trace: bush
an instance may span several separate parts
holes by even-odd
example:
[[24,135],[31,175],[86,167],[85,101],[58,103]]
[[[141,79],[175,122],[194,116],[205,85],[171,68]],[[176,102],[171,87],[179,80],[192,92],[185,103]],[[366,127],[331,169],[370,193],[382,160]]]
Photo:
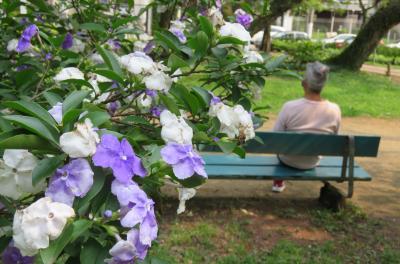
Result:
[[316,61],[323,61],[329,58],[338,54],[341,50],[324,46],[321,42],[303,41],[292,41],[274,40],[272,43],[272,48],[273,50],[287,53],[290,57],[290,61],[293,66],[298,69],[302,69],[306,63]]

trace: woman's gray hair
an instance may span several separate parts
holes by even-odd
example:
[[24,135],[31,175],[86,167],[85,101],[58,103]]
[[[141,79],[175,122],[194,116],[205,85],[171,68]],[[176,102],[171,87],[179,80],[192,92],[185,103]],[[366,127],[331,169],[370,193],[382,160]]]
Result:
[[315,93],[320,93],[322,90],[324,86],[328,76],[329,71],[329,67],[317,61],[318,62],[309,63],[307,64],[305,73],[304,80],[307,84],[307,88],[311,91]]

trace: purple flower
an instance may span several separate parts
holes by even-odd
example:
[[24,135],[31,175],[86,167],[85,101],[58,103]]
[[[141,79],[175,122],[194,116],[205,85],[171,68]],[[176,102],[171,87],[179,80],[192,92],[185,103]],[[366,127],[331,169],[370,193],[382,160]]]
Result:
[[186,43],[187,39],[182,30],[177,28],[172,28],[171,27],[170,32],[173,34],[178,38],[181,43]]
[[146,95],[154,98],[155,97],[157,96],[157,92],[156,90],[146,89],[145,92]]
[[90,189],[93,184],[93,176],[94,174],[87,160],[80,158],[72,160],[66,165],[60,169],[57,169],[55,175],[51,178],[49,186],[45,194],[47,197],[51,197],[53,201],[63,203],[72,206],[75,196],[84,197]]
[[115,102],[109,102],[111,103],[107,104],[107,108],[110,114],[112,115],[119,109],[120,105],[121,104],[117,101],[113,101]]
[[119,50],[121,48],[121,44],[120,44],[119,40],[113,39],[108,40],[107,42],[110,46],[112,50]]
[[37,21],[41,23],[44,23],[46,21],[44,20],[42,15],[37,15],[36,18]]
[[207,178],[207,173],[205,172],[204,165],[205,163],[201,156],[196,152],[193,149],[192,145],[186,145],[174,143],[168,143],[160,152],[163,159],[167,164],[172,165],[173,171],[175,175],[179,179],[185,179],[190,177],[196,173],[206,178]]
[[204,7],[200,7],[199,12],[201,16],[208,16],[208,9],[207,8],[203,6]]
[[53,57],[51,53],[46,53],[45,56],[45,60],[48,61],[52,60]]
[[112,216],[112,211],[110,210],[106,210],[103,212],[103,216],[106,218],[111,218]]
[[63,104],[61,102],[57,102],[48,112],[49,112],[57,123],[60,124],[62,123],[63,114],[62,112],[62,108]]
[[23,32],[20,39],[19,39],[16,51],[20,53],[25,51],[29,49],[31,44],[31,39],[37,34],[39,29],[38,28],[35,24],[32,24],[28,26]]
[[161,113],[165,108],[161,106],[155,106],[151,108],[150,111],[151,114],[156,117],[160,117]]
[[210,103],[214,105],[214,104],[218,104],[218,103],[222,102],[220,98],[216,96],[212,95],[212,98]]
[[126,183],[122,183],[117,180],[113,180],[111,191],[116,196],[121,206],[121,225],[124,227],[133,227],[139,224],[140,226],[139,235],[139,239],[142,244],[145,245],[151,246],[151,241],[157,237],[158,228],[154,211],[154,204],[153,200],[148,198],[146,194],[137,184],[132,181]]
[[216,0],[215,3],[217,8],[221,9],[222,7],[222,0]]
[[216,142],[220,141],[220,138],[216,137],[215,138],[214,136],[213,141]]
[[146,257],[149,246],[142,244],[139,239],[139,232],[137,229],[133,229],[128,232],[126,241],[122,240],[118,241],[111,249],[109,253],[113,258],[107,262],[113,264],[125,264],[134,263],[137,258],[142,260]]
[[120,143],[116,136],[110,134],[106,134],[102,136],[100,144],[97,146],[97,150],[95,154],[92,158],[94,164],[101,167],[106,168],[111,168],[115,177],[121,182],[125,183],[129,182],[134,175],[142,177],[146,176],[147,172],[143,166],[141,160],[135,154],[130,144],[124,137]]
[[239,23],[246,28],[249,28],[251,24],[253,21],[253,17],[249,14],[247,14],[244,10],[240,9],[237,9],[235,12],[236,18],[236,22]]
[[24,25],[29,23],[29,22],[28,18],[24,17],[25,18],[21,18],[19,22],[20,25]]
[[19,72],[29,69],[31,67],[28,65],[24,64],[16,67],[16,71]]
[[3,264],[30,264],[34,263],[34,257],[26,256],[22,256],[22,255],[19,249],[13,246],[13,243],[10,243],[7,248],[3,251],[2,255],[2,259],[1,259]]
[[68,32],[66,35],[62,44],[62,48],[64,49],[68,49],[72,47],[73,45],[73,36],[72,34]]
[[143,49],[143,52],[146,54],[152,53],[151,52],[154,48],[155,47],[155,43],[153,41],[149,41]]

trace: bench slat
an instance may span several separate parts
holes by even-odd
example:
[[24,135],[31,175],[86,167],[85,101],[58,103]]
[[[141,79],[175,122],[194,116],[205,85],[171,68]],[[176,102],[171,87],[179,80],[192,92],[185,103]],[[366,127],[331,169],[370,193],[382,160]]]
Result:
[[[276,156],[257,155],[251,154],[247,154],[245,159],[242,159],[236,155],[231,155],[208,153],[203,153],[201,154],[207,165],[223,165],[240,166],[244,165],[265,166],[277,166],[281,165],[279,161]],[[323,157],[320,162],[319,167],[342,167],[342,157]],[[355,163],[355,167],[359,167],[359,165]]]
[[[348,144],[348,137],[344,135],[337,135],[315,134],[305,133],[283,132],[256,132],[256,135],[260,137],[264,142],[264,145],[254,140],[249,141],[245,147],[247,153],[253,153],[276,154],[299,155],[313,155],[336,156],[343,156],[346,152]],[[380,137],[374,136],[355,136],[355,156],[370,157],[376,157],[377,155],[380,141]],[[218,152],[221,150],[216,147],[206,147],[201,151],[211,151]]]
[[[335,181],[340,180],[341,168],[337,167],[318,167],[314,169],[305,171],[298,170],[289,168],[285,166],[245,166],[247,165],[233,167],[232,165],[206,165],[205,168],[209,178],[212,179],[271,179],[294,180],[318,180]],[[361,181],[370,181],[371,179],[370,175],[365,170],[360,167],[354,168],[354,180]]]

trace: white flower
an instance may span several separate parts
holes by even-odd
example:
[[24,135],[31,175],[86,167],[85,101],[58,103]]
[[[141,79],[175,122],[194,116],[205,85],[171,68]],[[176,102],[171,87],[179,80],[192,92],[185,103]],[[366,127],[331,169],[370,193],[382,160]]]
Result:
[[3,160],[0,160],[0,194],[11,198],[15,200],[21,198],[24,194],[29,193],[38,193],[44,189],[44,182],[40,182],[35,186],[32,185],[32,171],[36,166],[38,162],[37,158],[32,154],[26,150],[12,149],[8,149],[4,151]]
[[13,39],[9,41],[7,45],[7,50],[8,52],[12,52],[15,51],[18,44],[18,39]]
[[73,52],[78,53],[83,52],[85,49],[85,45],[80,39],[74,38],[73,40],[73,44],[71,48],[69,50]]
[[130,72],[134,74],[142,74],[151,73],[157,69],[156,65],[152,59],[144,53],[142,52],[135,52],[120,57],[120,62],[122,65],[124,67]]
[[152,97],[143,93],[137,98],[137,100],[139,107],[145,110],[149,109],[151,107],[152,101]]
[[171,24],[170,28],[173,28],[178,29],[182,31],[185,30],[186,26],[186,25],[183,21],[177,20],[172,21],[170,22]]
[[63,68],[53,79],[57,82],[59,82],[70,79],[80,79],[84,80],[84,75],[78,68],[74,67],[66,67],[68,68]]
[[209,14],[213,25],[215,26],[219,25],[223,25],[225,22],[223,16],[223,15],[220,10],[220,9],[214,6],[209,10]]
[[167,143],[172,142],[182,144],[192,144],[193,131],[191,127],[187,124],[182,116],[178,117],[170,112],[169,110],[163,110],[160,116],[160,122],[162,126],[161,135],[162,139]]
[[143,52],[144,48],[146,47],[147,43],[143,41],[138,40],[134,42],[134,50],[137,52]]
[[251,116],[241,105],[237,105],[233,107],[228,106],[221,102],[215,104],[211,104],[209,111],[209,115],[212,116],[217,117],[221,124],[220,129],[221,132],[226,134],[229,138],[233,139],[239,136],[245,136],[246,141],[255,137],[255,133]]
[[49,241],[57,238],[62,232],[67,222],[67,219],[75,216],[74,209],[62,203],[52,202],[51,197],[44,197],[31,204],[30,206],[22,210],[17,210],[14,216],[13,227],[13,240],[16,247],[20,250],[22,255],[27,256],[32,256],[38,253],[39,249],[43,249],[49,247]]
[[92,53],[94,54],[90,55],[89,60],[94,64],[103,64],[104,62],[104,61],[100,54],[96,53]]
[[220,35],[223,36],[229,36],[234,37],[244,42],[250,42],[251,38],[251,36],[250,34],[241,24],[237,23],[232,23],[226,22],[224,26],[221,27],[220,31]]
[[171,87],[173,80],[168,75],[161,71],[157,71],[150,75],[151,76],[146,76],[143,80],[145,83],[147,89],[154,90],[158,90],[168,92]]
[[186,208],[185,203],[186,205],[186,201],[190,200],[192,198],[196,195],[196,189],[192,188],[177,187],[177,191],[178,189],[179,205],[177,210],[177,214],[181,214],[181,213],[185,212]]
[[248,112],[240,105],[235,105],[233,109],[236,115],[238,122],[237,126],[239,131],[239,135],[244,135],[246,141],[255,137],[255,135],[253,123],[252,118],[249,112]]
[[86,118],[84,123],[80,123],[76,124],[76,130],[62,134],[60,138],[60,145],[62,150],[66,153],[72,158],[80,158],[87,157],[93,155],[96,151],[96,145],[100,140],[98,134],[94,131],[92,123],[90,119]]
[[264,61],[263,57],[256,51],[246,51],[248,52],[245,52],[243,59],[244,58],[246,63],[263,63]]
[[62,108],[63,104],[61,102],[57,102],[56,105],[55,105],[48,111],[59,125],[60,123],[61,125],[63,116]]

